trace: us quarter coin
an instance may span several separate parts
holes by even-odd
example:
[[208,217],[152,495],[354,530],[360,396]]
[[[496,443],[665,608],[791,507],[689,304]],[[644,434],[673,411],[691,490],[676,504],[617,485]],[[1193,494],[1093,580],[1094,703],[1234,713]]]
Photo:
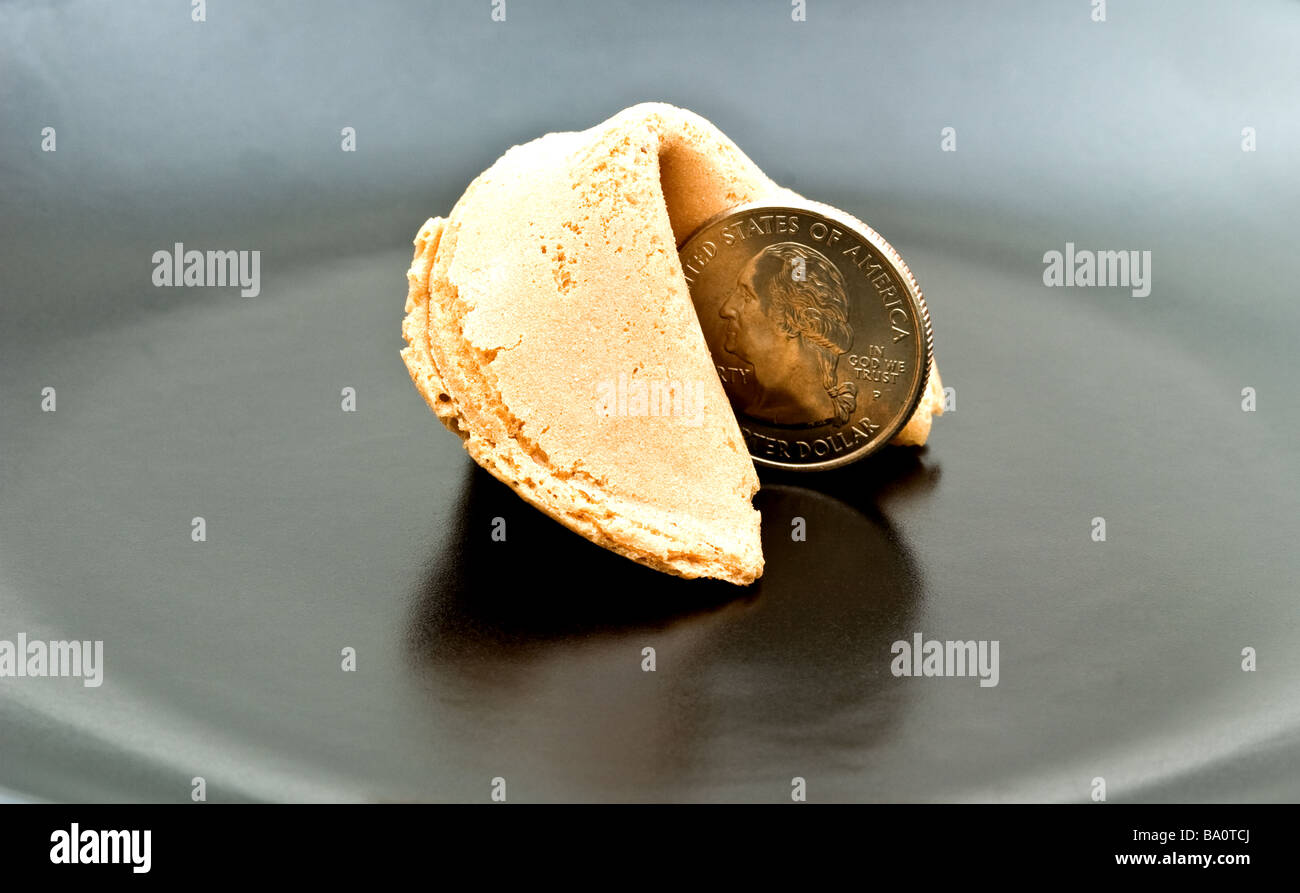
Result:
[[906,424],[924,395],[934,348],[929,313],[915,279],[896,251],[873,229],[845,213],[819,203],[753,204],[738,205],[706,221],[679,249],[680,260],[708,346],[755,463],[798,471],[834,468],[862,458],[889,441]]

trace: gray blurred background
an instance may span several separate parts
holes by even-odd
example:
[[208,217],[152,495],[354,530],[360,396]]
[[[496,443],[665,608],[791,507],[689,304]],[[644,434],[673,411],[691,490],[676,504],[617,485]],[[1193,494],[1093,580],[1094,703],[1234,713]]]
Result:
[[[1300,3],[1110,2],[1100,23],[1089,1],[856,4],[811,0],[800,23],[787,2],[506,2],[506,22],[493,22],[491,2],[209,2],[201,24],[187,2],[9,2],[0,6],[0,632],[106,639],[107,683],[93,693],[62,680],[0,680],[0,785],[22,798],[188,800],[191,776],[207,776],[213,799],[484,799],[491,776],[509,776],[517,799],[785,799],[795,774],[822,800],[1087,800],[1092,777],[1107,777],[1112,800],[1294,799],[1300,795],[1296,578],[1297,461],[1295,215],[1300,203]],[[937,421],[930,449],[825,482],[765,480],[765,510],[780,522],[796,509],[825,518],[823,602],[811,602],[808,558],[768,542],[769,574],[753,602],[604,564],[480,474],[421,404],[396,354],[411,236],[508,147],[553,130],[583,129],[646,99],[673,102],[710,118],[778,182],[866,219],[906,257],[931,302],[940,370],[958,393],[958,411]],[[918,630],[944,638],[1001,638],[1002,684],[890,678],[887,643]],[[151,254],[180,241],[199,249],[260,249],[263,291],[153,288]],[[1153,290],[1043,288],[1043,252],[1078,247],[1152,251]],[[501,561],[475,552],[474,513],[508,512],[546,544],[517,584],[554,609],[499,603]],[[648,641],[662,650],[653,694],[635,656]],[[365,671],[340,681],[338,652],[355,645]],[[592,563],[589,591],[569,602],[569,574]],[[189,542],[190,516],[209,517],[211,541]],[[357,416],[338,412],[341,387],[358,388]],[[1110,542],[1089,541],[1092,516],[1108,517]],[[1259,673],[1241,673],[1240,649],[1261,650]],[[39,412],[42,387],[58,387],[58,413]],[[1259,412],[1240,411],[1244,386],[1258,389]],[[357,152],[340,152],[341,128],[355,127]],[[957,152],[940,151],[942,128],[956,128]],[[45,126],[57,129],[57,152],[40,151]],[[1258,151],[1242,152],[1242,128],[1255,127]]]

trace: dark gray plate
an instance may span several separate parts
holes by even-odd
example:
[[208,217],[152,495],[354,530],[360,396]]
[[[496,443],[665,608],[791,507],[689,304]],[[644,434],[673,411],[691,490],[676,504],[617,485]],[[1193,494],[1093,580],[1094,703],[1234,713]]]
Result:
[[[1296,63],[1280,78],[1241,58],[1183,63],[1215,30],[1213,16],[1091,24],[1081,11],[1042,13],[1036,3],[969,22],[902,9],[874,25],[833,4],[814,4],[805,42],[781,43],[794,25],[735,10],[720,50],[721,7],[690,28],[675,22],[693,6],[657,11],[632,35],[613,11],[559,6],[540,21],[520,3],[496,32],[483,9],[411,28],[409,9],[328,7],[300,26],[290,11],[222,4],[202,26],[162,3],[146,13],[67,3],[46,14],[8,7],[0,16],[13,88],[6,94],[3,379],[0,391],[0,635],[104,640],[105,684],[87,689],[72,679],[0,679],[0,786],[19,798],[188,801],[193,777],[206,778],[209,800],[487,800],[494,776],[506,778],[510,800],[787,800],[797,775],[813,800],[1087,800],[1100,776],[1111,800],[1289,800],[1300,797],[1300,657],[1297,653],[1297,435],[1293,261],[1296,129]],[[409,236],[509,144],[557,127],[585,126],[633,100],[662,97],[708,114],[780,180],[865,219],[901,250],[931,302],[941,374],[958,398],[923,451],[894,449],[836,473],[763,477],[765,576],[749,590],[660,576],[592,546],[536,512],[472,463],[416,395],[397,354]],[[726,80],[705,90],[681,72],[658,84],[642,51],[725,54],[716,71],[735,70],[744,44],[821,62],[831,98],[806,109],[782,81],[764,102]],[[198,248],[262,248],[262,295],[152,287],[150,255],[178,240]],[[1041,255],[1065,245],[1153,250],[1154,291],[1044,288]],[[894,678],[890,645],[914,635],[1000,641],[1000,684],[982,689],[973,678]],[[896,56],[878,61],[883,96],[911,89],[911,113],[840,114],[857,38]],[[1296,8],[1266,4],[1231,13],[1261,53],[1297,22]],[[577,29],[589,66],[625,58],[613,81],[593,84],[573,57],[527,57]],[[1132,75],[1134,87],[1084,121],[1051,111]],[[1181,76],[1204,103],[1192,118],[1159,111]],[[479,55],[553,73],[560,87],[480,66]],[[1238,130],[1252,120],[1271,131],[1255,157],[1240,152]],[[398,61],[424,42],[436,65],[420,76]],[[822,148],[816,135],[874,153],[872,165]],[[351,158],[338,151],[339,127],[353,123],[363,147]],[[939,152],[939,127],[959,126],[960,152]],[[45,120],[60,128],[53,158],[37,149]],[[898,72],[905,46],[936,68]],[[169,78],[176,92],[141,99],[153,77]],[[992,41],[1023,54],[1015,64],[979,49]],[[770,107],[795,109],[797,127],[772,121]],[[358,412],[340,411],[342,388],[356,388]],[[57,412],[41,412],[43,387],[57,388]],[[192,517],[206,518],[207,542],[191,542]],[[1246,386],[1258,389],[1258,412],[1241,411]],[[790,540],[793,517],[807,520],[807,542]],[[1239,107],[1264,82],[1279,95]],[[492,518],[507,519],[507,542],[491,540]],[[642,648],[656,648],[657,672],[642,672]],[[356,648],[357,672],[340,670],[343,648]],[[1257,649],[1258,671],[1242,671],[1245,647]],[[1107,541],[1089,536],[1096,516],[1106,518]]]

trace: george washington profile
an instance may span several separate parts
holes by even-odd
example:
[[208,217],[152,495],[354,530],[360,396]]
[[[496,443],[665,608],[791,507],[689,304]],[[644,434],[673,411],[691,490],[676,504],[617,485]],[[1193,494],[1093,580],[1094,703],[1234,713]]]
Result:
[[854,335],[848,319],[849,306],[846,283],[837,267],[817,250],[792,242],[782,242],[764,248],[741,269],[734,288],[718,309],[725,322],[724,349],[752,365],[759,390],[756,399],[740,410],[749,416],[783,426],[813,426],[825,423],[844,424],[855,410],[857,387],[851,382],[840,382],[837,372],[838,358],[850,349]]

